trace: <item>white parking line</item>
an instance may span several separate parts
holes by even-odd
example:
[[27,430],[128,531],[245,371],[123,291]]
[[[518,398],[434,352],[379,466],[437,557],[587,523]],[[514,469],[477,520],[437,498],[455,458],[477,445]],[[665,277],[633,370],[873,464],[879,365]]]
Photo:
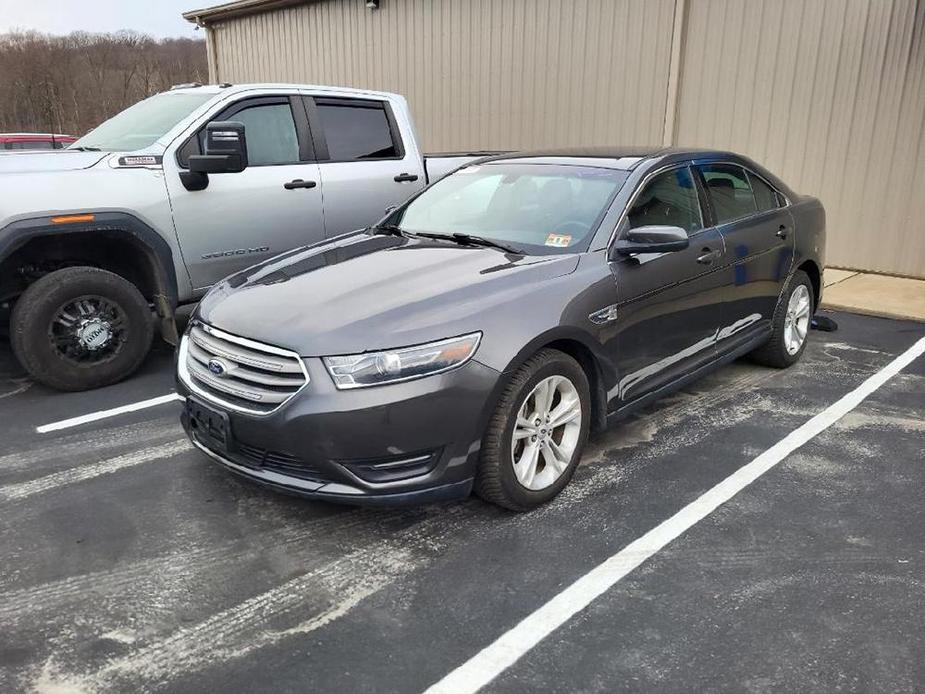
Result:
[[176,401],[184,401],[183,397],[175,392],[165,395],[110,409],[87,414],[43,425],[36,427],[36,431],[43,434],[73,427],[107,418],[148,408]]
[[426,690],[426,694],[460,694],[476,692],[503,672],[547,636],[617,583],[633,570],[799,448],[854,409],[867,397],[925,352],[925,337],[853,390],[799,427],[769,449],[725,479],[671,517],[622,549],[573,583],[492,643]]

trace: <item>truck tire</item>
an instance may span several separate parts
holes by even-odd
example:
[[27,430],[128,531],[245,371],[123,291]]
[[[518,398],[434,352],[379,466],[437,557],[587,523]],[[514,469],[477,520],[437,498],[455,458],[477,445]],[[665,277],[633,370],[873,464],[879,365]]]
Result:
[[28,287],[15,303],[10,321],[11,345],[15,356],[33,379],[52,388],[65,391],[84,391],[118,382],[133,373],[143,362],[151,346],[154,326],[149,304],[134,285],[120,276],[102,269],[81,266],[62,269],[45,275]]

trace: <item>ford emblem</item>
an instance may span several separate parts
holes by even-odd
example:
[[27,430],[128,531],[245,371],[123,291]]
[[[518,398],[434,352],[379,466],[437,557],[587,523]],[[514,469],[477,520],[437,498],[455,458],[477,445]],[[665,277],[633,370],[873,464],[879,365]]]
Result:
[[222,360],[213,358],[208,363],[208,368],[211,373],[217,376],[223,376],[227,373],[228,369],[226,365]]

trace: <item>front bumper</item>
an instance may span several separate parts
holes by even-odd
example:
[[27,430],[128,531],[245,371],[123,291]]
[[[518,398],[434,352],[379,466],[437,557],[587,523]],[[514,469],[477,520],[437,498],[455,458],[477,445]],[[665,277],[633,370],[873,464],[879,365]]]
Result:
[[479,455],[482,435],[500,373],[473,360],[452,371],[404,383],[342,391],[336,389],[320,359],[305,359],[310,384],[279,408],[265,416],[235,411],[191,393],[180,378],[177,391],[220,413],[227,420],[228,440],[227,447],[196,430],[188,406],[181,417],[183,426],[196,447],[234,473],[279,490],[306,497],[355,504],[413,504],[462,498],[470,493]]

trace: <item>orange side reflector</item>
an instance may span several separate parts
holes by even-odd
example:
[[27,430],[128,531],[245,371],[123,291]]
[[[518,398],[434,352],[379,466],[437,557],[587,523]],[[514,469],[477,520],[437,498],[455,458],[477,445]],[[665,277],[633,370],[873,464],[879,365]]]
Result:
[[51,219],[51,223],[56,224],[77,223],[82,222],[92,222],[95,218],[95,214],[76,214],[74,215],[68,215],[53,217]]

